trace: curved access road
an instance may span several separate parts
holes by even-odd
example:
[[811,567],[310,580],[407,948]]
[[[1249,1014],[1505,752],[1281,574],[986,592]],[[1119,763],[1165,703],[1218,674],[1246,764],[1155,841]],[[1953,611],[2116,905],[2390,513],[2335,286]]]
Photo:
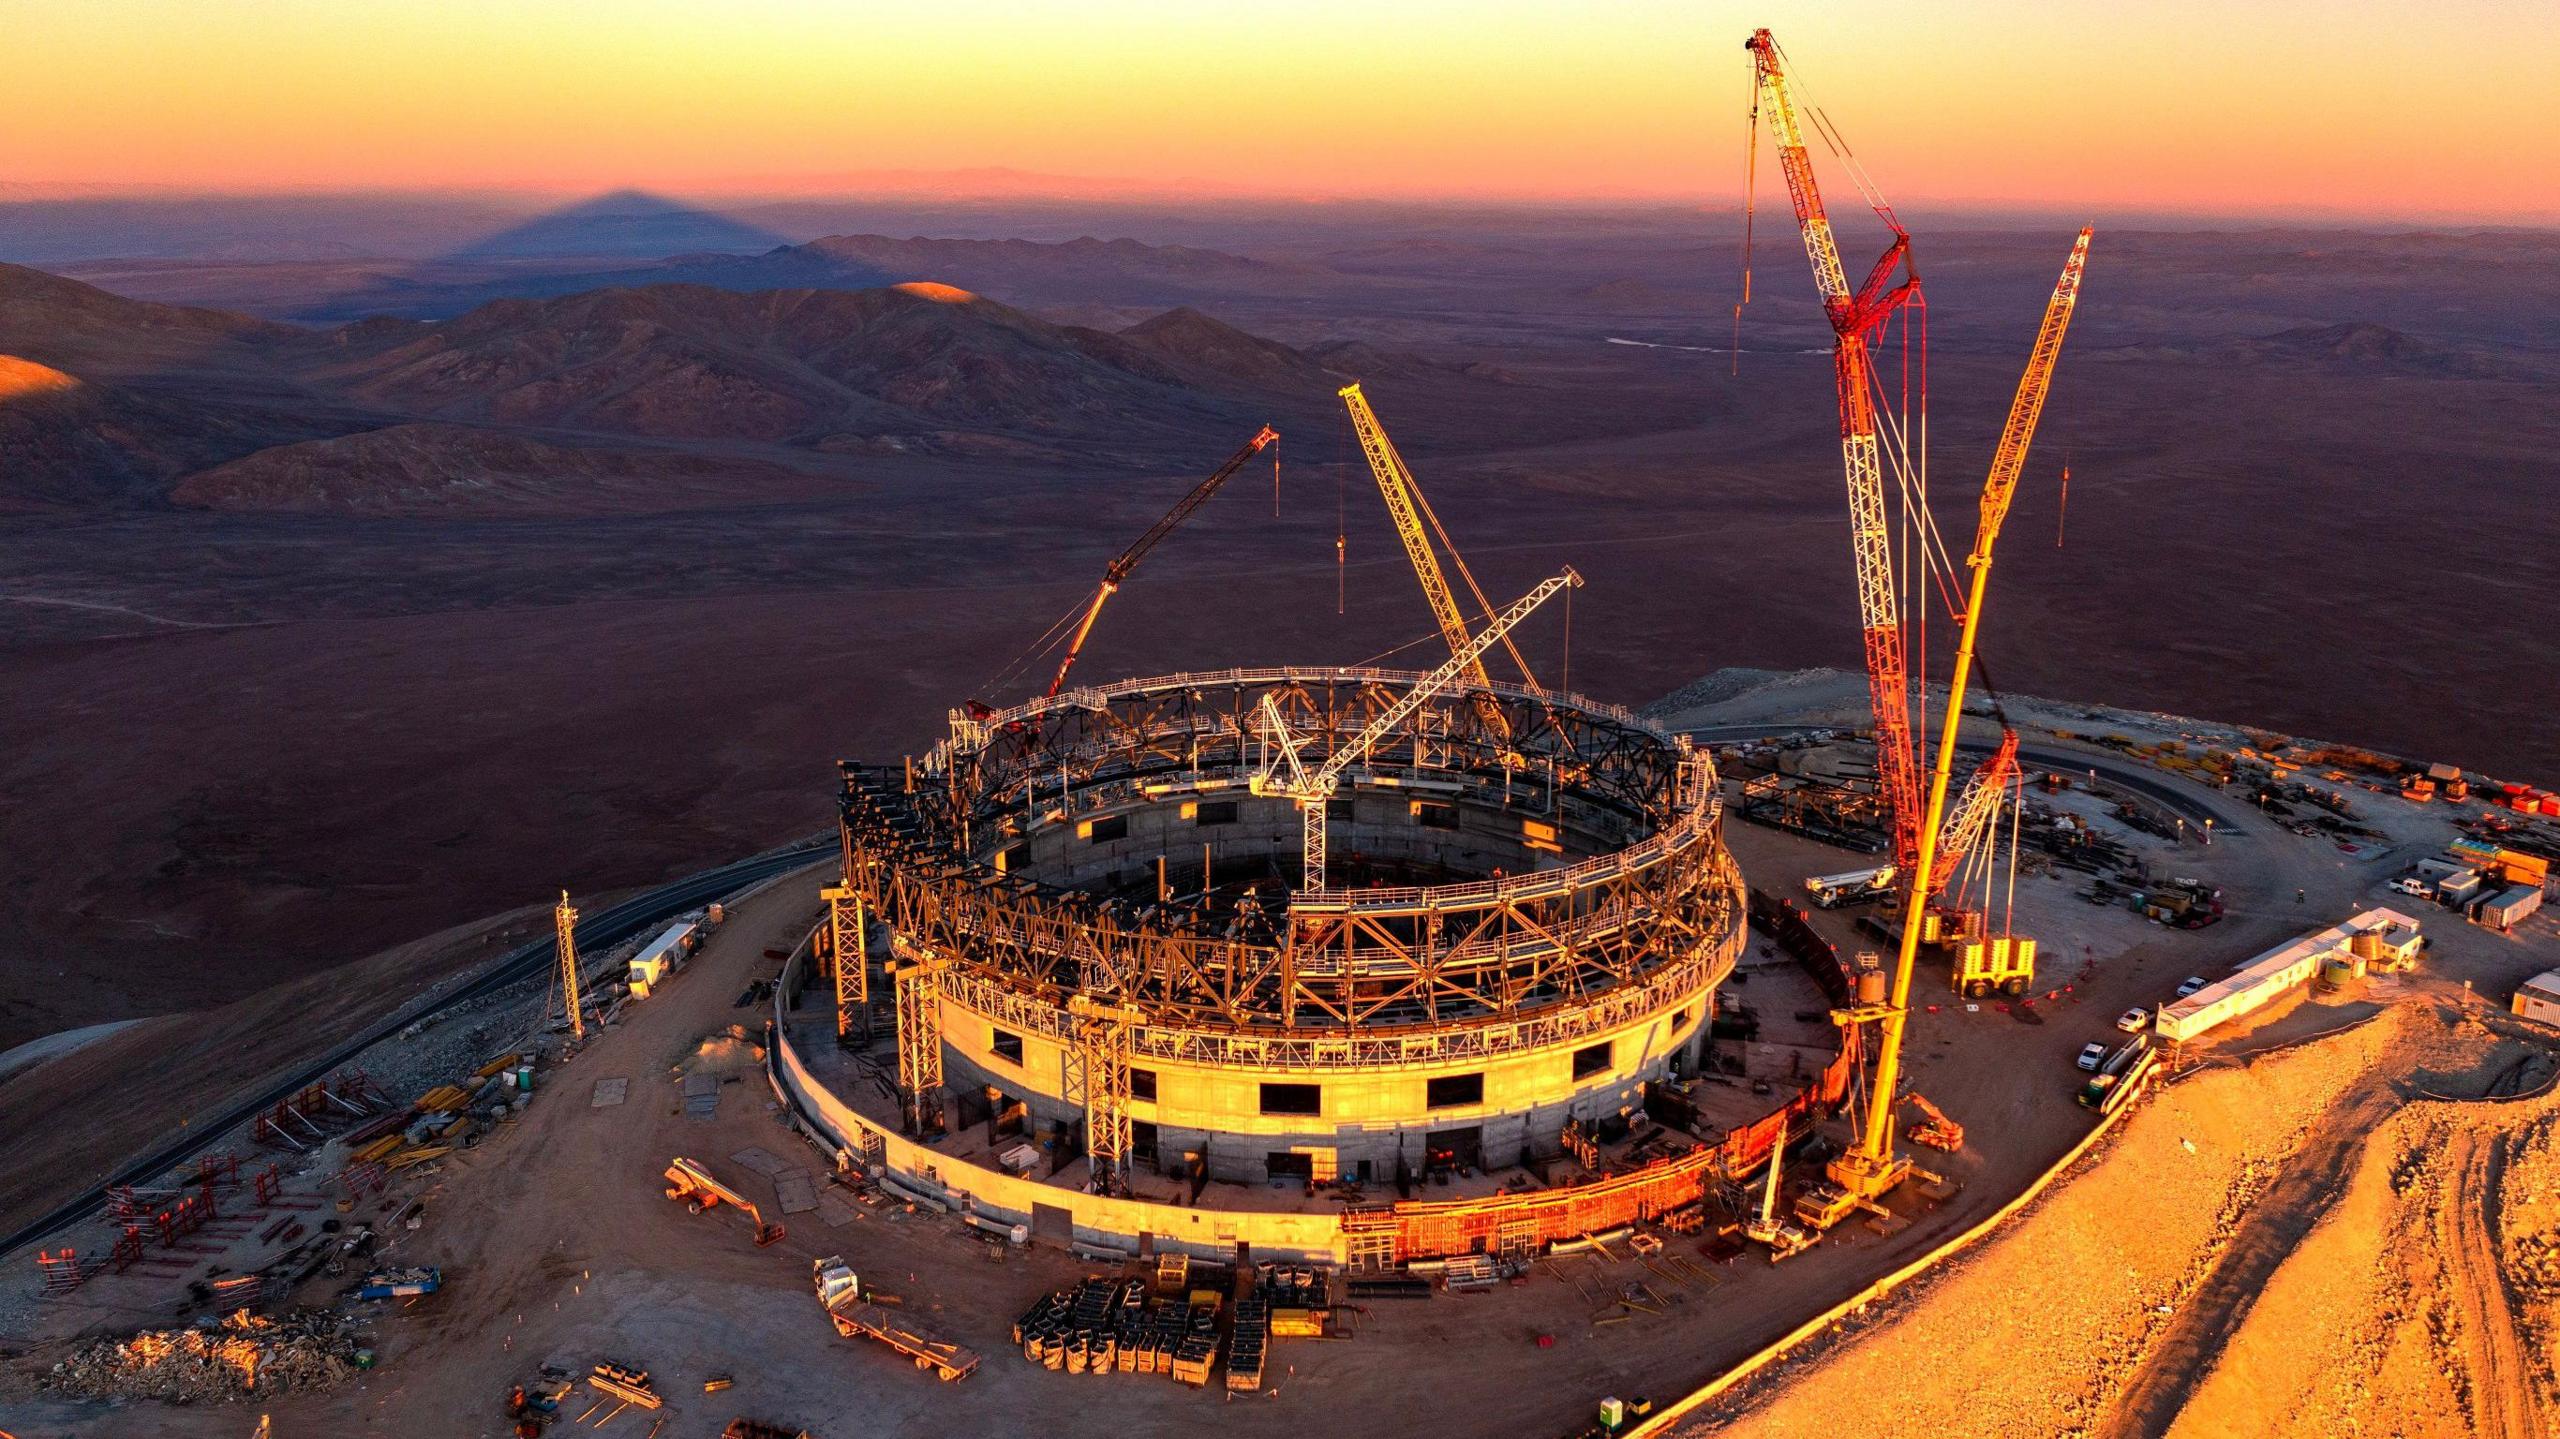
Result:
[[[547,938],[520,946],[495,959],[467,983],[397,1011],[310,1064],[189,1127],[190,1133],[134,1161],[105,1181],[0,1241],[0,1255],[16,1251],[100,1211],[110,1186],[146,1183],[205,1149],[226,1134],[411,1025],[546,971],[558,957],[556,939]],[[581,918],[575,933],[580,946],[600,949],[748,885],[810,865],[836,853],[836,840],[829,838],[795,845],[691,875]]]
[[[2241,832],[2235,817],[2209,804],[2191,788],[2179,786],[2155,775],[2138,772],[2090,753],[2049,750],[2022,745],[2018,753],[2022,763],[2065,773],[2093,773],[2111,783],[2154,800],[2195,825],[2210,822],[2217,837]],[[1711,744],[1790,737],[1823,729],[1842,730],[1837,726],[1789,725],[1735,725],[1706,727],[1677,731]],[[1972,755],[1989,755],[1993,745],[1959,739],[1958,749]]]

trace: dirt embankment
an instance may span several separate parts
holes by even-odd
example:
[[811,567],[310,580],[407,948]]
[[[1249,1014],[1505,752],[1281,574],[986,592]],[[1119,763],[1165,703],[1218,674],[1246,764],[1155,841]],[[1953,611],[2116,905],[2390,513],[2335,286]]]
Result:
[[2418,1093],[2479,1093],[2480,1076],[2512,1063],[2523,1046],[2459,1012],[2405,1004],[2354,1030],[2245,1064],[2206,1068],[2167,1088],[2092,1160],[2005,1234],[1888,1305],[1872,1325],[1702,1412],[1679,1432],[1701,1435],[1733,1423],[1757,1436],[2192,1436],[2538,1434],[2554,1412],[2550,1345],[2560,1321],[2560,1096],[2506,1103],[2428,1100]]
[[2366,1139],[2350,1184],[2247,1305],[2228,1344],[2207,1356],[2191,1396],[2164,1432],[2174,1439],[2312,1439],[2346,1433],[2539,1436],[2560,1407],[2553,1383],[2551,1346],[2560,1305],[2560,1100],[2548,1097],[2511,1105],[2417,1102],[2393,1115]]
[[0,1169],[0,1233],[29,1222],[193,1122],[283,1072],[324,1054],[398,1006],[543,930],[548,920],[539,909],[524,909],[449,930],[207,1011],[153,1017],[0,1082],[0,1148],[12,1161]]

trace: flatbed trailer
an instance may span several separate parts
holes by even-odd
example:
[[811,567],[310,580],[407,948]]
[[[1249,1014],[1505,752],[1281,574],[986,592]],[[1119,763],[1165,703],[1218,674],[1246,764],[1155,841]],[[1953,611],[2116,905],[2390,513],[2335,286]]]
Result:
[[890,1310],[876,1304],[863,1303],[827,1311],[841,1337],[869,1337],[911,1359],[919,1369],[931,1368],[946,1383],[966,1378],[979,1366],[980,1355],[964,1346],[929,1336]]
[[908,1358],[920,1369],[931,1369],[945,1383],[966,1378],[979,1366],[980,1355],[964,1346],[935,1337],[869,1297],[855,1272],[837,1255],[814,1260],[812,1270],[814,1293],[841,1337],[869,1337]]

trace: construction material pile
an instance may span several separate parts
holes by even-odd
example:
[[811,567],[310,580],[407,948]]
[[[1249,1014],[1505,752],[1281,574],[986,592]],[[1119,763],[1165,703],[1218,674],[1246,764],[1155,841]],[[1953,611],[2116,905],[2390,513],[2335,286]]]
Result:
[[1278,1337],[1320,1337],[1327,1332],[1331,1284],[1327,1272],[1311,1266],[1265,1264],[1255,1272],[1251,1289],[1232,1306],[1231,1321],[1222,1332],[1219,1320],[1227,1290],[1221,1287],[1195,1287],[1190,1265],[1179,1255],[1163,1256],[1154,1285],[1141,1278],[1089,1277],[1076,1286],[1042,1296],[1016,1321],[1012,1335],[1029,1361],[1063,1372],[1163,1374],[1193,1386],[1205,1386],[1224,1349],[1229,1390],[1248,1392],[1261,1388],[1271,1341]]
[[280,1393],[325,1391],[341,1383],[364,1365],[365,1355],[349,1323],[326,1311],[308,1311],[272,1321],[243,1310],[219,1320],[207,1320],[187,1329],[139,1332],[130,1338],[96,1340],[55,1365],[45,1386],[68,1395],[88,1399],[154,1399],[174,1403],[224,1401]]
[[1017,1321],[1012,1332],[1026,1359],[1065,1372],[1164,1374],[1193,1385],[1205,1385],[1222,1343],[1217,1324],[1219,1293],[1208,1290],[1151,1303],[1144,1280],[1094,1277],[1038,1300]]

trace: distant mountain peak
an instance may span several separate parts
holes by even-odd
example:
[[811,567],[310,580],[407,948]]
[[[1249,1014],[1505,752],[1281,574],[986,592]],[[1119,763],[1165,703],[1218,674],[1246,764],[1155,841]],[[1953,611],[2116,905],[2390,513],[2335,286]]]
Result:
[[1289,346],[1245,331],[1185,304],[1119,330],[1119,337],[1184,369],[1282,394],[1329,394],[1335,380],[1320,362]]
[[0,404],[33,399],[40,396],[66,392],[80,388],[82,382],[75,377],[53,367],[12,355],[0,354]]
[[2327,325],[2296,327],[2255,338],[2251,343],[2302,354],[2351,359],[2381,359],[2390,360],[2431,358],[2450,353],[2446,347],[2381,324],[2367,321],[2348,321]]
[[890,288],[904,294],[942,304],[964,304],[978,301],[981,297],[974,292],[954,286],[930,281],[910,281],[896,284]]

